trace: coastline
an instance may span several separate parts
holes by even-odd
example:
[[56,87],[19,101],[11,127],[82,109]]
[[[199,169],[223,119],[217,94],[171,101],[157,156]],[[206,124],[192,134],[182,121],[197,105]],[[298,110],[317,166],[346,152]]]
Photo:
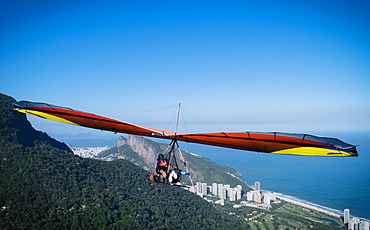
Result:
[[[293,196],[287,195],[272,191],[266,190],[263,191],[269,192],[273,192],[275,193],[277,198],[293,204],[302,207],[324,213],[330,216],[332,216],[336,218],[339,218],[344,215],[344,207],[343,210],[334,209],[316,204],[308,201],[297,198]],[[234,168],[235,167],[227,166],[234,169],[238,172],[234,174],[229,174],[232,176],[238,179],[246,184],[249,188],[253,189],[253,186],[249,185],[248,185],[247,181],[243,179],[243,173],[240,173],[239,170]],[[214,159],[215,156],[209,157],[197,154],[191,153],[193,155],[201,156],[206,158],[211,159],[217,164],[217,160]],[[365,220],[370,222],[369,219],[356,216],[352,214],[351,215],[352,217],[357,217],[362,220]],[[229,165],[231,165],[235,166],[235,164],[233,163]],[[238,159],[236,160],[240,163]]]
[[[310,202],[302,200],[292,196],[282,194],[282,193],[273,192],[276,196],[277,198],[301,207],[320,212],[339,219],[344,215],[344,211],[336,210]],[[237,177],[237,178],[245,183],[249,188],[254,189],[253,186],[248,185],[247,182],[241,179],[242,176],[241,177]],[[261,189],[261,191],[267,192],[271,192],[273,191],[269,191]],[[364,218],[359,218],[368,221],[370,221]],[[241,174],[237,171],[238,174],[243,175]]]
[[342,212],[341,212],[338,210],[331,209],[327,207],[322,206],[312,203],[305,201],[300,200],[294,197],[293,197],[278,193],[275,193],[277,198],[293,204],[296,205],[309,209],[313,210],[332,216],[337,218],[341,218],[341,216],[343,216]]
[[[299,199],[295,197],[274,192],[275,193],[277,198],[285,201],[308,209],[313,210],[338,218],[342,218],[344,215],[344,209],[343,211],[334,209],[320,205],[314,203]],[[363,221],[365,221],[370,222],[370,220],[366,218],[355,216],[351,214],[351,218],[356,217]]]

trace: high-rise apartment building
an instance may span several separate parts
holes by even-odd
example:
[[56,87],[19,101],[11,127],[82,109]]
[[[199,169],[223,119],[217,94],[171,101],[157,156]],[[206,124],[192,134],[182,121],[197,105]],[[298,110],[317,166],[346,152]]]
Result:
[[249,201],[253,201],[254,199],[254,191],[250,191],[248,192],[247,193],[247,200]]
[[242,189],[240,188],[241,186],[240,187],[236,187],[236,200],[238,200],[242,198]]
[[212,183],[212,194],[217,196],[217,192],[218,188],[217,183]]
[[260,182],[255,182],[254,185],[254,190],[259,191],[260,191]]
[[229,191],[229,197],[230,201],[236,201],[237,199],[237,188],[230,188]]
[[264,194],[263,195],[263,200],[264,204],[270,205],[271,200],[270,193],[266,193]]
[[220,198],[222,197],[222,194],[223,184],[218,184],[218,188],[217,193]]
[[349,209],[345,209],[344,212],[344,224],[348,223],[350,219],[350,210]]
[[271,201],[275,201],[276,199],[276,194],[272,192],[269,192],[270,199]]
[[361,222],[359,226],[359,229],[362,230],[362,229],[366,230],[370,229],[370,223],[366,221],[367,222]]
[[223,187],[222,187],[221,192],[221,194],[220,198],[224,200],[227,198],[227,189]]
[[202,183],[201,185],[202,189],[201,187],[201,192],[203,195],[207,195],[208,193],[207,188],[207,184],[206,183]]
[[202,183],[201,182],[197,182],[196,185],[196,193],[197,195],[201,195],[202,193]]
[[254,196],[254,201],[258,203],[262,203],[262,194],[260,192],[256,192],[256,190]]

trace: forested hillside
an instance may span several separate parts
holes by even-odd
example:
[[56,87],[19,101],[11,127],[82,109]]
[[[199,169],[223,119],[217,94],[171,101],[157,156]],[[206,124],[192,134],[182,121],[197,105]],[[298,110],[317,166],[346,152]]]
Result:
[[14,112],[12,106],[13,98],[0,94],[0,229],[216,229],[243,228],[245,224],[219,212],[201,198],[178,187],[154,183],[147,180],[148,172],[125,160],[119,160],[107,162],[98,160],[81,158],[72,154],[67,146],[51,138],[47,134],[34,130],[26,119],[25,115]]
[[[154,165],[156,161],[158,154],[163,153],[168,148],[168,144],[161,144],[139,136],[129,135],[127,140],[121,136],[116,147],[110,149],[98,155],[98,157],[105,160],[110,159],[116,159],[123,157],[142,167],[151,171],[154,170]],[[211,160],[204,157],[193,154],[186,151],[182,151],[182,154],[193,179],[196,182],[205,182],[209,185],[213,183],[229,184],[233,187],[238,185],[242,185],[245,192],[249,191],[250,189],[245,182],[237,178],[239,174],[236,170],[230,167],[218,165]],[[180,168],[185,169],[185,166],[182,160],[177,154],[178,159],[177,160]],[[188,184],[190,184],[188,177],[184,175],[182,181]]]

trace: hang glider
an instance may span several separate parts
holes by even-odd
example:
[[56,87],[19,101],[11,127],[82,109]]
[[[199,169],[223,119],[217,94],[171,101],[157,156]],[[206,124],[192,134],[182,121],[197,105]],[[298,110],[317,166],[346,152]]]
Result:
[[317,156],[358,156],[356,146],[348,144],[336,138],[321,137],[308,134],[296,134],[276,132],[245,132],[225,133],[227,132],[214,133],[186,134],[151,128],[147,127],[120,121],[64,107],[57,106],[45,103],[25,101],[14,103],[14,109],[19,112],[70,124],[108,131],[119,133],[123,133],[151,137],[189,142],[222,147],[251,151],[278,154],[296,155]]

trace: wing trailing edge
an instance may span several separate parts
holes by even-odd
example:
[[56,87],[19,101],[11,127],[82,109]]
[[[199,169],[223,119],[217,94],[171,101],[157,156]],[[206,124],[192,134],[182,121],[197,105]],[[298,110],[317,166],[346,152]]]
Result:
[[25,101],[14,103],[14,109],[19,112],[52,120],[85,127],[120,133],[167,139],[174,139],[182,141],[243,150],[279,154],[314,156],[358,156],[356,147],[335,138],[322,137],[306,134],[295,134],[275,132],[261,132],[211,133],[189,134],[183,134],[164,130],[156,129],[120,121],[68,108],[45,103]]

